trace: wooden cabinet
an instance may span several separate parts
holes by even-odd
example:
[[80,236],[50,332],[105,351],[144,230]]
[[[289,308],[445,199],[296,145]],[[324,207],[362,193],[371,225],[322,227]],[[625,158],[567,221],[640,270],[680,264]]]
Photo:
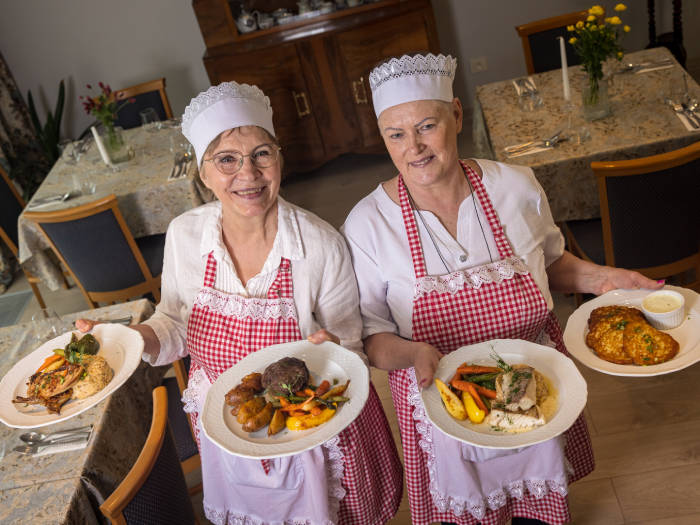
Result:
[[238,34],[229,4],[223,0],[195,0],[193,4],[207,47],[204,62],[212,85],[228,80],[257,85],[269,96],[273,107],[275,131],[282,145],[287,169],[293,172],[310,170],[339,155],[349,152],[383,152],[383,144],[376,125],[368,79],[368,72],[385,58],[406,53],[425,52],[440,52],[430,0],[385,0],[251,33]]

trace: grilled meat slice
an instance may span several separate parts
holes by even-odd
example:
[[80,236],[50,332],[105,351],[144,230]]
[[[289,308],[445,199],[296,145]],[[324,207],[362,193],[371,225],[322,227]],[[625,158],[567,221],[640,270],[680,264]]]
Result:
[[48,398],[64,392],[70,388],[75,381],[79,380],[84,370],[82,365],[66,363],[57,369],[44,373],[38,373],[31,376],[28,386],[27,395]]
[[61,393],[51,397],[46,398],[39,396],[34,396],[26,397],[18,396],[12,401],[14,403],[39,404],[47,407],[48,410],[53,413],[60,414],[61,407],[72,397],[73,392],[72,388]]
[[307,385],[310,377],[309,372],[303,360],[291,357],[286,357],[269,365],[264,371],[262,377],[262,386],[268,390],[272,395],[283,395],[300,390]]

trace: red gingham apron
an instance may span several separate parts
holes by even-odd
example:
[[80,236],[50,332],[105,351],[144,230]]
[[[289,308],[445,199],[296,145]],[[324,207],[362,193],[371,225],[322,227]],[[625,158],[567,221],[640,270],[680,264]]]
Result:
[[[187,344],[192,360],[190,378],[201,368],[212,384],[220,374],[249,354],[267,346],[302,339],[294,302],[290,260],[282,258],[276,277],[268,291],[266,299],[242,297],[234,294],[225,294],[214,289],[217,264],[212,252],[208,257],[203,286],[196,299],[189,318]],[[403,484],[401,465],[386,417],[372,383],[366,404],[359,416],[339,435],[339,448],[343,455],[341,461],[343,470],[342,485],[345,495],[341,497],[337,523],[351,525],[372,525],[387,522],[395,513],[401,500]],[[256,309],[255,320],[249,315],[239,315],[242,303],[248,303]],[[218,301],[229,301],[225,314],[211,307]],[[260,460],[266,473],[270,468],[270,460]],[[197,422],[198,414],[192,413],[193,422]],[[199,444],[199,431],[195,423],[197,438]]]
[[[435,290],[418,294],[420,280],[432,279],[427,274],[418,228],[401,175],[398,184],[400,202],[416,277],[416,294],[413,305],[412,328],[414,341],[429,342],[444,355],[462,346],[497,338],[510,338],[534,341],[543,330],[561,352],[567,354],[558,323],[552,314],[548,312],[546,302],[530,274],[526,272],[514,272],[513,276],[498,282],[483,282],[479,288],[464,286],[455,293],[442,293]],[[535,518],[552,524],[569,522],[570,517],[566,498],[552,491],[539,500],[527,493],[522,500],[508,497],[504,506],[495,511],[489,509],[480,522],[467,511],[458,517],[450,511],[440,512],[434,504],[429,490],[430,482],[426,456],[419,443],[421,439],[413,413],[416,408],[411,401],[420,402],[413,368],[390,371],[389,379],[401,431],[409,501],[413,525],[426,525],[436,521],[452,522],[462,525],[481,523],[491,525],[502,524],[513,516]],[[574,471],[568,482],[579,479],[594,470],[593,456],[587,428],[582,414],[568,431],[565,453]],[[515,257],[479,176],[470,167],[463,165],[475,194],[487,218],[502,260]],[[493,270],[493,265],[484,265],[486,271]]]

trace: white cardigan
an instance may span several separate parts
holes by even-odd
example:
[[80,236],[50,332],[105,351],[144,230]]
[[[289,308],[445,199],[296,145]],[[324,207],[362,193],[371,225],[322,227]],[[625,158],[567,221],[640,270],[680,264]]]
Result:
[[[363,337],[382,332],[396,333],[409,340],[412,335],[412,318],[415,275],[400,206],[393,202],[380,185],[353,208],[341,229],[348,242],[360,291],[360,305],[363,321]],[[564,240],[558,227],[554,224],[546,196],[530,168],[508,165],[488,160],[477,160],[483,172],[482,180],[515,254],[525,262],[551,310],[554,305],[549,291],[546,267],[563,255]],[[478,220],[473,198],[470,194],[460,205],[457,228],[457,239],[453,238],[434,214],[425,211],[421,213],[449,266],[446,270],[421,220],[416,217],[428,274],[441,275],[460,269],[466,269],[490,262],[489,249],[495,261],[500,258],[486,218],[477,200]],[[486,242],[479,225],[479,219],[484,229]]]

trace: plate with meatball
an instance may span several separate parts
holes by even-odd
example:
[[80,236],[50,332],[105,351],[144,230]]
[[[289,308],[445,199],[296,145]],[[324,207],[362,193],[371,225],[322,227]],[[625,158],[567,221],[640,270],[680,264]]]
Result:
[[680,325],[670,329],[656,328],[653,319],[649,319],[643,308],[643,302],[650,294],[651,290],[613,290],[583,304],[569,317],[564,334],[564,342],[569,352],[581,363],[597,371],[612,375],[638,377],[661,375],[681,370],[700,361],[700,295],[689,289],[667,285],[664,289],[682,295],[684,311]]
[[218,377],[207,393],[201,417],[203,432],[218,446],[232,454],[250,458],[273,458],[296,454],[322,444],[338,434],[361,413],[369,394],[369,369],[358,354],[331,342],[316,345],[307,341],[297,341],[264,348],[247,356]]

